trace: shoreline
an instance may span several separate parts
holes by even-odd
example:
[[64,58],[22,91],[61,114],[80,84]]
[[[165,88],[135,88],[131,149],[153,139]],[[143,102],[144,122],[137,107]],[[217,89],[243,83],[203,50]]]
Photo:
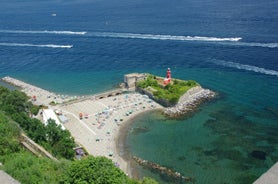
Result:
[[[101,99],[89,99],[79,102],[58,106],[70,120],[66,123],[64,125],[71,133],[75,140],[81,144],[86,149],[89,154],[96,156],[104,156],[113,160],[113,162],[127,174],[132,176],[132,172],[129,164],[121,151],[121,145],[124,146],[124,141],[119,143],[119,138],[125,134],[133,120],[137,115],[153,110],[163,109],[163,107],[143,95],[136,93],[129,93]],[[81,120],[77,117],[80,111],[89,116]]]
[[130,177],[138,179],[141,179],[139,173],[135,167],[136,162],[134,161],[133,161],[131,152],[128,147],[126,143],[128,134],[131,127],[134,121],[137,117],[148,113],[155,112],[159,112],[163,113],[164,108],[160,108],[162,109],[149,110],[139,113],[135,116],[126,121],[124,126],[120,127],[119,132],[124,132],[120,134],[118,134],[116,141],[116,150],[119,155],[127,162],[128,173]]
[[[31,97],[36,96],[36,101],[31,100],[35,105],[39,105],[43,104],[48,106],[52,110],[58,109],[62,111],[64,116],[68,119],[68,122],[63,123],[64,127],[69,130],[75,141],[77,143],[84,147],[89,154],[95,156],[104,156],[110,159],[122,170],[128,175],[133,176],[130,160],[121,152],[121,145],[125,145],[125,140],[119,138],[126,138],[128,130],[134,118],[143,113],[154,110],[163,110],[164,108],[146,96],[135,92],[97,99],[93,98],[86,98],[79,100],[81,98],[75,98],[68,96],[58,95],[38,87],[10,77],[5,77],[0,80],[15,86],[19,87],[22,92]],[[52,100],[57,100],[57,105],[49,105]],[[80,119],[78,114],[82,112],[86,117]],[[71,103],[65,103],[63,102],[71,101]]]
[[[131,152],[128,149],[126,143],[128,132],[135,118],[140,115],[154,111],[160,111],[171,118],[171,115],[182,112],[184,114],[188,113],[192,106],[193,105],[198,105],[202,99],[205,100],[212,94],[212,98],[215,93],[209,90],[206,90],[201,87],[194,89],[194,88],[180,98],[179,103],[171,109],[170,114],[165,113],[169,109],[162,106],[147,96],[136,92],[131,92],[123,94],[118,94],[114,96],[107,96],[103,98],[91,98],[75,97],[60,95],[54,93],[13,78],[11,77],[5,77],[0,80],[17,87],[29,97],[35,105],[46,105],[54,111],[58,109],[67,118],[67,122],[63,123],[64,127],[69,130],[76,143],[85,148],[88,154],[95,156],[103,156],[112,160],[116,166],[126,173],[130,177],[140,179],[140,174],[136,169],[136,163],[132,158]],[[179,107],[182,106],[187,111],[181,111]],[[79,116],[81,112],[85,116],[81,118]],[[56,103],[55,105],[51,103],[54,99]],[[37,96],[35,101],[32,96]]]

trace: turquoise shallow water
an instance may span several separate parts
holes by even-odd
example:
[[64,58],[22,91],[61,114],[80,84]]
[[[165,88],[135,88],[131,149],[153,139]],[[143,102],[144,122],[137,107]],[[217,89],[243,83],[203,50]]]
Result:
[[[277,119],[278,111],[276,104],[272,106],[267,106],[272,100],[277,98],[273,92],[278,88],[274,83],[268,83],[258,80],[255,76],[243,77],[241,73],[237,74],[233,74],[234,78],[230,77],[231,73],[222,73],[220,78],[215,84],[218,94],[218,98],[206,104],[203,104],[195,113],[178,120],[169,120],[159,113],[146,114],[137,118],[134,122],[128,134],[127,144],[132,153],[139,157],[155,162],[173,169],[181,173],[186,176],[193,177],[197,183],[251,183],[276,162],[278,158],[277,144],[278,140],[276,133],[278,129]],[[172,182],[177,183],[163,175],[160,176],[141,168],[141,172],[150,176],[154,176],[161,182],[168,183]],[[252,151],[261,151],[267,154],[265,159],[260,159],[252,156]],[[235,82],[237,78],[245,79],[244,83],[237,83],[237,85],[227,85],[231,82]],[[146,131],[138,132],[142,126]],[[226,80],[225,76],[229,76],[230,81]]]
[[[198,1],[194,0],[183,1],[177,0],[142,0],[138,1],[124,0],[115,1],[111,0],[94,1],[88,0],[79,1],[75,0],[66,1],[54,0],[43,2],[31,0],[25,1],[15,0],[9,1],[3,0],[0,7],[0,78],[8,75],[57,93],[76,95],[92,94],[111,89],[123,80],[123,74],[135,72],[146,72],[165,77],[166,68],[170,67],[174,78],[197,80],[202,86],[216,91],[219,95],[216,100],[204,105],[194,114],[179,120],[169,120],[157,113],[144,115],[135,119],[132,128],[144,125],[148,131],[128,132],[127,143],[130,153],[174,169],[181,173],[195,178],[197,183],[251,183],[277,161],[278,143],[276,134],[278,121],[278,51],[278,0],[260,0],[202,0]],[[153,176],[161,182],[170,183],[166,178],[145,170],[140,170],[143,174]]]

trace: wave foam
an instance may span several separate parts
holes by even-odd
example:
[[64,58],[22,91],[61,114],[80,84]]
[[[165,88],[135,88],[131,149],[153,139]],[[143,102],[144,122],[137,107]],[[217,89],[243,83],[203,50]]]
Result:
[[40,45],[34,44],[30,44],[14,43],[0,43],[0,46],[12,46],[27,47],[41,47],[56,48],[64,48],[68,49],[73,47],[73,45],[63,45],[47,44],[43,45],[39,44]]
[[162,40],[166,40],[185,41],[203,41],[220,42],[227,41],[236,42],[242,39],[243,38],[238,37],[232,38],[224,38],[210,37],[192,36],[182,36],[164,35],[145,34],[123,33],[118,33],[100,32],[94,32],[90,34],[94,35],[92,36],[103,37],[124,38],[139,39],[147,39]]
[[276,48],[278,48],[278,43],[267,43],[247,42],[241,42],[239,41],[243,38],[239,37],[223,38],[214,37],[196,36],[186,36],[166,35],[144,34],[131,33],[127,33],[105,32],[88,32],[90,33],[79,31],[51,31],[47,30],[41,31],[32,30],[34,31],[22,30],[0,30],[0,33],[7,33],[28,34],[50,34],[71,35],[85,35],[99,37],[125,38],[130,39],[142,39],[163,40],[184,41],[195,41],[212,42],[224,45],[235,46],[257,47]]
[[87,33],[88,32],[82,32],[66,31],[50,31],[46,30],[42,31],[34,31],[18,30],[0,30],[1,33],[10,33],[25,34],[57,34],[72,35],[83,35]]
[[212,60],[211,62],[215,63],[213,64],[221,65],[227,67],[236,68],[241,70],[252,71],[258,73],[266,74],[269,75],[273,75],[278,77],[278,71],[265,69],[266,68],[255,67],[257,66],[248,65],[232,62],[220,60]]
[[251,43],[245,42],[239,42],[233,45],[242,46],[257,47],[263,47],[274,48],[278,48],[278,43],[261,43],[249,42]]
[[217,44],[232,46],[237,46],[252,47],[259,47],[274,48],[278,48],[278,43],[265,43],[249,42],[222,42]]
[[239,37],[224,38],[212,37],[192,36],[185,36],[165,35],[144,34],[125,33],[121,33],[101,32],[93,32],[88,35],[99,37],[106,37],[119,38],[140,39],[144,39],[163,40],[184,41],[197,41],[210,42],[214,42],[219,44],[235,46],[257,47],[278,48],[278,43],[266,43],[246,42],[241,42],[239,41],[243,38]]

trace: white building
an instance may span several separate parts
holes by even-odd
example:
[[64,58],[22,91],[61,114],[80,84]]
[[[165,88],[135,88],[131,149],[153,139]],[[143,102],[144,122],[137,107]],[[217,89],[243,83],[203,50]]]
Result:
[[55,121],[55,122],[58,126],[61,125],[62,130],[65,130],[65,128],[58,118],[55,113],[52,109],[43,109],[42,113],[43,117],[43,122],[46,126],[47,124],[49,119],[51,119]]

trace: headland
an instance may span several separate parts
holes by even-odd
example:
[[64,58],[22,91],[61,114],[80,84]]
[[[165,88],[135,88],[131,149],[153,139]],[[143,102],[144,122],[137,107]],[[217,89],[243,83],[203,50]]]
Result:
[[191,80],[186,81],[178,79],[171,79],[171,72],[168,67],[167,73],[165,78],[160,77],[149,74],[134,74],[124,77],[126,78],[130,77],[132,80],[131,81],[126,79],[125,81],[128,81],[128,87],[132,87],[139,93],[148,95],[152,99],[158,103],[165,107],[164,114],[170,117],[174,117],[175,118],[183,115],[196,109],[199,104],[214,97],[215,97],[216,93],[208,89],[201,88],[203,87],[195,81]]
[[[148,74],[130,74],[125,76],[125,84],[126,90],[123,91],[110,93],[104,92],[105,96],[100,94],[80,97],[74,97],[66,95],[59,95],[16,79],[11,77],[4,77],[1,80],[15,86],[19,87],[21,91],[27,94],[35,105],[42,105],[47,108],[57,112],[57,116],[62,114],[65,119],[61,120],[64,127],[69,130],[77,143],[86,149],[89,154],[96,156],[104,156],[113,160],[113,162],[127,174],[132,175],[132,174],[129,164],[130,162],[124,159],[120,149],[123,143],[118,141],[121,134],[126,134],[122,131],[128,131],[129,122],[138,114],[153,110],[159,110],[171,117],[173,116],[185,114],[188,109],[192,109],[192,105],[200,103],[201,99],[207,99],[213,97],[214,93],[212,91],[203,89],[200,85],[194,85],[187,89],[185,94],[180,99],[178,96],[178,102],[174,105],[170,107],[166,107],[160,104],[161,99],[157,100],[153,94],[142,88],[140,88],[143,93],[139,93],[139,89],[137,85],[139,81],[147,80]],[[166,87],[170,82],[165,85]],[[151,89],[147,87],[146,89]]]

